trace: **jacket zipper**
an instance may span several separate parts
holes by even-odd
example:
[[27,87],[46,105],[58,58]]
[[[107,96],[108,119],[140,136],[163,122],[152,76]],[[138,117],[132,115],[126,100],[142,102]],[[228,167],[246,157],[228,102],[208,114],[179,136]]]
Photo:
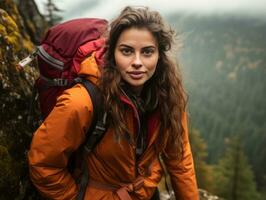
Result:
[[[137,119],[138,135],[140,132],[140,118],[136,108],[132,101],[121,87],[122,94],[123,93],[130,102],[133,107],[134,105],[133,113],[134,111],[135,118]],[[138,168],[138,163],[136,157],[136,149],[137,147],[135,143],[133,144],[134,146],[133,145],[134,153],[134,158],[135,168],[134,166],[135,170],[135,177],[137,177],[138,173],[139,175]],[[142,157],[142,156],[143,155],[139,156]]]

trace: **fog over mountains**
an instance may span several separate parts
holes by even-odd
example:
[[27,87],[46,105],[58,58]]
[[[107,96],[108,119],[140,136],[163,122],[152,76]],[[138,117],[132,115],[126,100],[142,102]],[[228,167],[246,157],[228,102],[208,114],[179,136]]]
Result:
[[[128,5],[143,6],[147,6],[160,12],[165,15],[181,12],[196,14],[207,15],[217,14],[222,15],[226,15],[230,14],[243,16],[247,16],[259,18],[266,18],[266,5],[264,0],[255,0],[251,1],[247,0],[218,0],[214,1],[204,0],[189,0],[185,1],[167,0],[152,0],[154,1],[146,0],[129,0],[125,1],[121,0],[78,0],[74,1],[70,0],[60,0],[56,1],[56,5],[63,10],[62,15],[65,21],[66,20],[79,17],[97,17],[110,19],[117,15],[120,10],[124,7]],[[45,0],[36,0],[36,2],[41,11],[41,12],[45,12],[44,6]]]

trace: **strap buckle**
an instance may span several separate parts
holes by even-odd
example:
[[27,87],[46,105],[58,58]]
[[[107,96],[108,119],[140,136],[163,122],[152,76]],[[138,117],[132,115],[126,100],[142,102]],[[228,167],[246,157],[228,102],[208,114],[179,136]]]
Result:
[[57,86],[67,86],[68,84],[68,80],[67,79],[57,78],[55,79],[53,79],[53,81],[56,87]]

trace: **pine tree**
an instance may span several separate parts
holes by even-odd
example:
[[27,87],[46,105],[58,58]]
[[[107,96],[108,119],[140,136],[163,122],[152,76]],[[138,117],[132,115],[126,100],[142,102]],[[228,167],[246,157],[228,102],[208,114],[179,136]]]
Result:
[[200,133],[198,130],[194,129],[193,129],[190,134],[190,141],[193,155],[195,167],[196,174],[198,186],[203,189],[205,189],[209,191],[212,191],[212,171],[211,166],[207,165],[206,160],[208,155],[207,154],[207,146],[205,142],[200,135]]
[[62,17],[58,15],[58,12],[62,12],[62,10],[57,7],[53,1],[54,0],[48,0],[46,4],[45,5],[47,13],[45,16],[47,21],[48,21],[49,26],[52,26],[58,23],[62,20]]
[[239,138],[236,137],[230,140],[228,138],[228,146],[224,156],[219,162],[215,170],[215,193],[220,196],[228,200],[255,200],[259,199],[259,194],[256,190],[256,185],[254,181],[253,171],[252,170],[243,151],[242,145]]

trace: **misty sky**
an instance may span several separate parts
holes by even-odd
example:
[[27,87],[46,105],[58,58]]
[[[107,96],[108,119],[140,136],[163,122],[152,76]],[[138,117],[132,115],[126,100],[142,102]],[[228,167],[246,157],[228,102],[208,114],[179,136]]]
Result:
[[[157,10],[163,14],[161,15],[166,15],[170,13],[178,12],[182,11],[183,12],[201,14],[207,15],[212,14],[232,14],[237,15],[239,14],[247,16],[255,16],[266,19],[266,0],[181,0],[116,0],[55,0],[56,4],[59,8],[64,10],[61,15],[63,16],[65,20],[82,17],[98,17],[103,18],[110,19],[118,14],[121,9],[127,5],[144,6],[148,6],[153,9]],[[44,12],[43,7],[45,0],[35,0],[39,7],[42,13]]]

